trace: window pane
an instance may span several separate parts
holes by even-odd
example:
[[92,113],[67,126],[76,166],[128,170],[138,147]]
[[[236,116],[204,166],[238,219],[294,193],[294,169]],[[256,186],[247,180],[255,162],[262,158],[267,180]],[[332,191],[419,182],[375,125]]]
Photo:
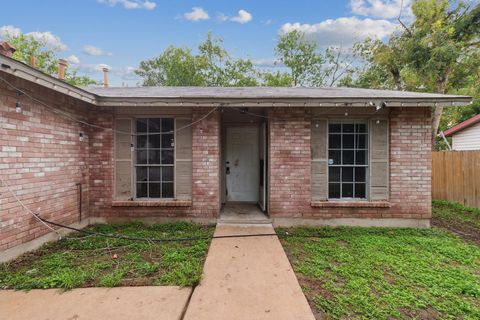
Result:
[[147,146],[147,136],[145,135],[139,135],[141,136],[137,136],[137,148],[146,148]]
[[173,134],[163,134],[162,137],[162,148],[170,148],[174,147],[173,142],[174,138]]
[[137,164],[147,164],[147,152],[146,150],[144,151],[137,151]]
[[160,134],[153,134],[148,136],[148,144],[149,148],[160,148]]
[[355,181],[358,182],[365,182],[366,180],[366,168],[364,167],[356,167],[355,170]]
[[360,134],[358,135],[356,135],[356,146],[354,146],[358,149],[365,149],[366,147],[366,135]]
[[329,132],[331,133],[336,132],[340,133],[341,131],[341,124],[329,124]]
[[355,132],[358,133],[366,133],[366,125],[364,124],[356,124],[355,127],[356,128]]
[[161,175],[161,168],[159,167],[149,167],[149,181],[160,181]]
[[149,150],[148,153],[148,163],[151,164],[160,164],[160,151],[158,150]]
[[340,184],[336,183],[329,183],[329,198],[340,198]]
[[329,137],[329,148],[332,149],[340,149],[341,147],[341,135],[337,134],[330,134]]
[[353,167],[342,167],[342,182],[353,182]]
[[342,186],[342,197],[347,198],[353,198],[353,183],[343,183]]
[[152,119],[148,119],[148,127],[149,133],[159,133],[160,131],[160,119],[154,118],[150,118]]
[[354,135],[352,134],[347,134],[343,135],[343,148],[346,149],[353,149],[354,147]]
[[169,181],[173,181],[173,167],[162,167],[162,181],[166,182]]
[[173,187],[173,183],[162,183],[162,197],[165,198],[173,198],[174,196]]
[[152,198],[160,198],[160,183],[149,183],[149,197]]
[[354,131],[354,124],[342,124],[342,132],[345,133],[353,133]]
[[148,120],[146,119],[137,119],[136,124],[136,132],[139,133],[146,133],[147,131],[147,124]]
[[136,170],[136,176],[137,182],[146,181],[147,181],[147,167],[137,167]]
[[343,151],[343,164],[354,164],[354,151],[352,150],[346,150],[348,151]]
[[173,150],[162,150],[162,164],[173,164],[174,155]]
[[356,164],[361,165],[367,164],[366,163],[366,151],[362,151],[364,150],[360,151],[355,151],[356,155]]
[[356,183],[355,186],[355,197],[358,198],[364,198],[366,197],[365,192],[366,187],[365,183]]
[[139,198],[143,198],[147,197],[147,183],[137,183],[137,188],[136,188],[137,193],[136,197]]
[[163,119],[162,120],[162,132],[172,132],[174,129],[174,119],[172,118],[165,118]]
[[329,182],[340,182],[340,167],[329,167]]
[[[340,165],[341,163],[341,151],[339,150],[329,150],[329,165]],[[330,161],[331,160],[333,161]]]

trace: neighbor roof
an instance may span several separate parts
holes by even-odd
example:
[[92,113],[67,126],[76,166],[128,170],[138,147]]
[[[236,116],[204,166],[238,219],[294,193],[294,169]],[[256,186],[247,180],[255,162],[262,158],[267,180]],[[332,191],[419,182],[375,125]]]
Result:
[[473,125],[480,122],[480,114],[477,115],[452,127],[444,131],[444,135],[446,136],[450,136]]

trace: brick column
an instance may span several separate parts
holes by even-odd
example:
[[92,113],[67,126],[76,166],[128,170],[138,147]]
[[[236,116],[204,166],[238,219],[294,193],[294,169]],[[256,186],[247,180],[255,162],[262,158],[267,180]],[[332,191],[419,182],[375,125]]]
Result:
[[311,156],[310,141],[311,137],[310,126],[310,118],[307,114],[304,108],[273,108],[269,110],[269,134],[270,134],[269,145],[269,214],[275,217],[297,217],[301,216],[306,212],[310,211],[311,191]]
[[[220,209],[220,178],[219,174],[220,166],[220,119],[219,114],[216,110],[206,118],[192,126],[192,177],[193,183],[192,187],[193,213],[194,216],[207,218],[212,217],[217,217]],[[211,111],[211,108],[194,108],[192,115],[192,122],[197,121]]]
[[431,218],[431,212],[431,108],[419,107],[417,108],[391,108],[390,119],[390,200],[392,204],[391,215],[398,215],[403,218]]

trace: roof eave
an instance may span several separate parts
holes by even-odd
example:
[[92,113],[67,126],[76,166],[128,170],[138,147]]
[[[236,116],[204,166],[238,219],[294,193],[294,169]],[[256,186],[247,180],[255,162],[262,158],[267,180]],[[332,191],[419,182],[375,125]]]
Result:
[[85,90],[69,84],[64,81],[58,79],[40,71],[28,65],[14,59],[1,55],[0,56],[0,71],[31,82],[56,91],[72,97],[92,104],[96,104],[97,96]]

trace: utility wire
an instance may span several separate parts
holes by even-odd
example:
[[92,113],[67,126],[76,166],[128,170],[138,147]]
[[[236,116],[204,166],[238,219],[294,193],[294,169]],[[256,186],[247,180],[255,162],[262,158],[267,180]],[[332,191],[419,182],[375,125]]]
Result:
[[60,236],[60,235],[57,230],[56,230],[49,225],[44,219],[40,217],[25,205],[16,194],[12,191],[10,187],[3,178],[0,177],[0,181],[5,187],[9,193],[11,193],[15,200],[20,204],[23,209],[29,213],[36,219],[46,227]]
[[[105,127],[90,123],[86,121],[72,117],[69,113],[53,107],[38,99],[34,97],[25,91],[20,89],[5,79],[0,76],[0,80],[7,84],[10,87],[20,93],[26,96],[32,100],[42,105],[53,112],[60,114],[71,120],[93,128],[100,129],[112,132],[117,133],[134,136],[140,136],[145,134],[136,134],[129,132],[118,130],[112,129],[114,128]],[[202,121],[219,108],[222,104],[218,105],[220,106],[213,107],[210,111],[200,118],[193,122],[179,128],[170,131],[158,133],[149,133],[149,135],[171,134],[182,130],[190,127]]]
[[[106,238],[110,238],[124,240],[162,243],[169,242],[206,241],[204,240],[219,239],[237,238],[260,237],[270,237],[274,236],[281,237],[293,237],[324,238],[324,236],[316,235],[291,235],[287,233],[282,234],[272,233],[246,234],[231,235],[211,236],[184,237],[172,238],[158,238],[140,237],[111,233],[106,233],[91,231],[70,226],[48,220],[42,217],[28,208],[16,195],[10,188],[8,184],[0,177],[0,180],[7,190],[13,195],[15,200],[28,212],[46,227],[56,233],[61,239],[61,236],[57,229],[55,229],[51,226],[55,226],[84,234],[88,236],[94,236]],[[71,239],[77,239],[73,237],[65,237]]]

